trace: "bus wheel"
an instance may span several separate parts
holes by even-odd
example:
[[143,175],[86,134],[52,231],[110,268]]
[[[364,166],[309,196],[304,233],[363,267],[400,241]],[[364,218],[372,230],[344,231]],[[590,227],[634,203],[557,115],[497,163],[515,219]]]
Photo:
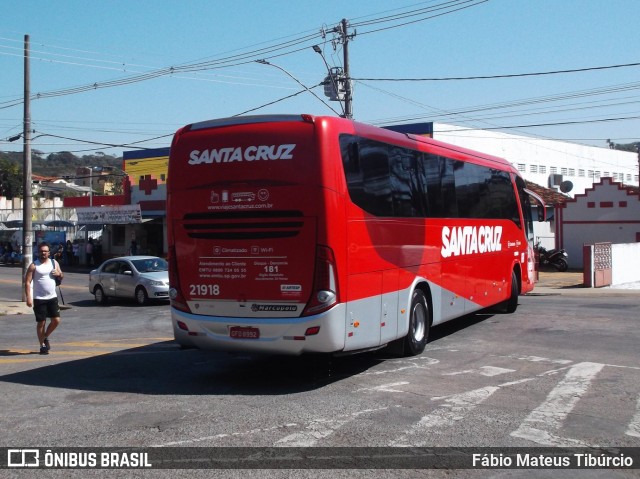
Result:
[[511,280],[511,293],[509,299],[504,303],[505,311],[507,314],[513,313],[516,311],[518,304],[519,292],[518,280],[517,276],[514,271],[512,271]]
[[417,288],[413,293],[410,312],[409,325],[409,330],[404,342],[404,351],[406,356],[412,356],[420,354],[424,351],[428,338],[430,318],[429,317],[429,308],[424,293]]

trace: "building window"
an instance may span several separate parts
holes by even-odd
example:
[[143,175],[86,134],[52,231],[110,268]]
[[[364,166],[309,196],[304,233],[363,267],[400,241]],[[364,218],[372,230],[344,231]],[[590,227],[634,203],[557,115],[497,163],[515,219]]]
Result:
[[551,167],[550,168],[550,174],[557,174],[557,167],[553,166]]
[[568,171],[568,175],[571,176],[575,176],[575,169],[573,168],[569,168]]
[[588,176],[589,178],[593,178],[594,176],[594,171],[592,170],[588,170]]
[[538,166],[536,165],[530,165],[530,173],[538,173]]
[[568,169],[566,168],[561,168],[561,174],[563,175],[567,175],[568,171]]
[[521,163],[518,163],[517,167],[518,171],[522,172],[526,172],[526,165]]
[[603,176],[605,177],[609,177],[611,176],[609,172],[605,171]]
[[601,172],[597,170],[595,172],[595,176],[596,178],[600,178],[601,176]]
[[539,169],[539,173],[544,174],[546,174],[546,166],[542,165],[540,165]]
[[585,175],[585,170],[583,169],[579,169],[578,172],[578,176],[580,177],[584,177]]

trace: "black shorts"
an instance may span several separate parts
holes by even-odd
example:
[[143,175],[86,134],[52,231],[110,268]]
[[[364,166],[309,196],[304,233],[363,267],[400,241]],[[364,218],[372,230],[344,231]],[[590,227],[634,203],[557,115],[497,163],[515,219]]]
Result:
[[44,300],[38,299],[34,299],[33,309],[36,318],[36,322],[45,321],[47,317],[53,318],[60,317],[60,310],[57,297],[50,299]]

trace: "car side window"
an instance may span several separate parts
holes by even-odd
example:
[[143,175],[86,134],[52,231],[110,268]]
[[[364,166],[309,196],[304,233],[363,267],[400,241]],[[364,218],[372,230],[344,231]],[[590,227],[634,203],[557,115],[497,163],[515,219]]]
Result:
[[103,271],[103,272],[107,273],[116,274],[118,273],[119,266],[119,262],[115,261],[108,263],[104,266]]

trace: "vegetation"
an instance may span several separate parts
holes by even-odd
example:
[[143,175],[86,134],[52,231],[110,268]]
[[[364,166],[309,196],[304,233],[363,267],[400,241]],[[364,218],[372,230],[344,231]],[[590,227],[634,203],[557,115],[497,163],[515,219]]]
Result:
[[[109,167],[118,169],[122,168],[122,158],[116,157],[99,152],[79,157],[70,152],[51,153],[47,155],[37,150],[32,150],[32,173],[39,176],[58,177],[68,176],[71,182],[76,175],[77,168],[90,166]],[[22,197],[23,183],[23,156],[22,152],[0,152],[0,195],[9,198]]]
[[607,140],[607,142],[611,148],[618,150],[624,151],[633,152],[635,153],[639,151],[640,145],[640,141],[624,144],[618,144],[614,143],[609,140]]

